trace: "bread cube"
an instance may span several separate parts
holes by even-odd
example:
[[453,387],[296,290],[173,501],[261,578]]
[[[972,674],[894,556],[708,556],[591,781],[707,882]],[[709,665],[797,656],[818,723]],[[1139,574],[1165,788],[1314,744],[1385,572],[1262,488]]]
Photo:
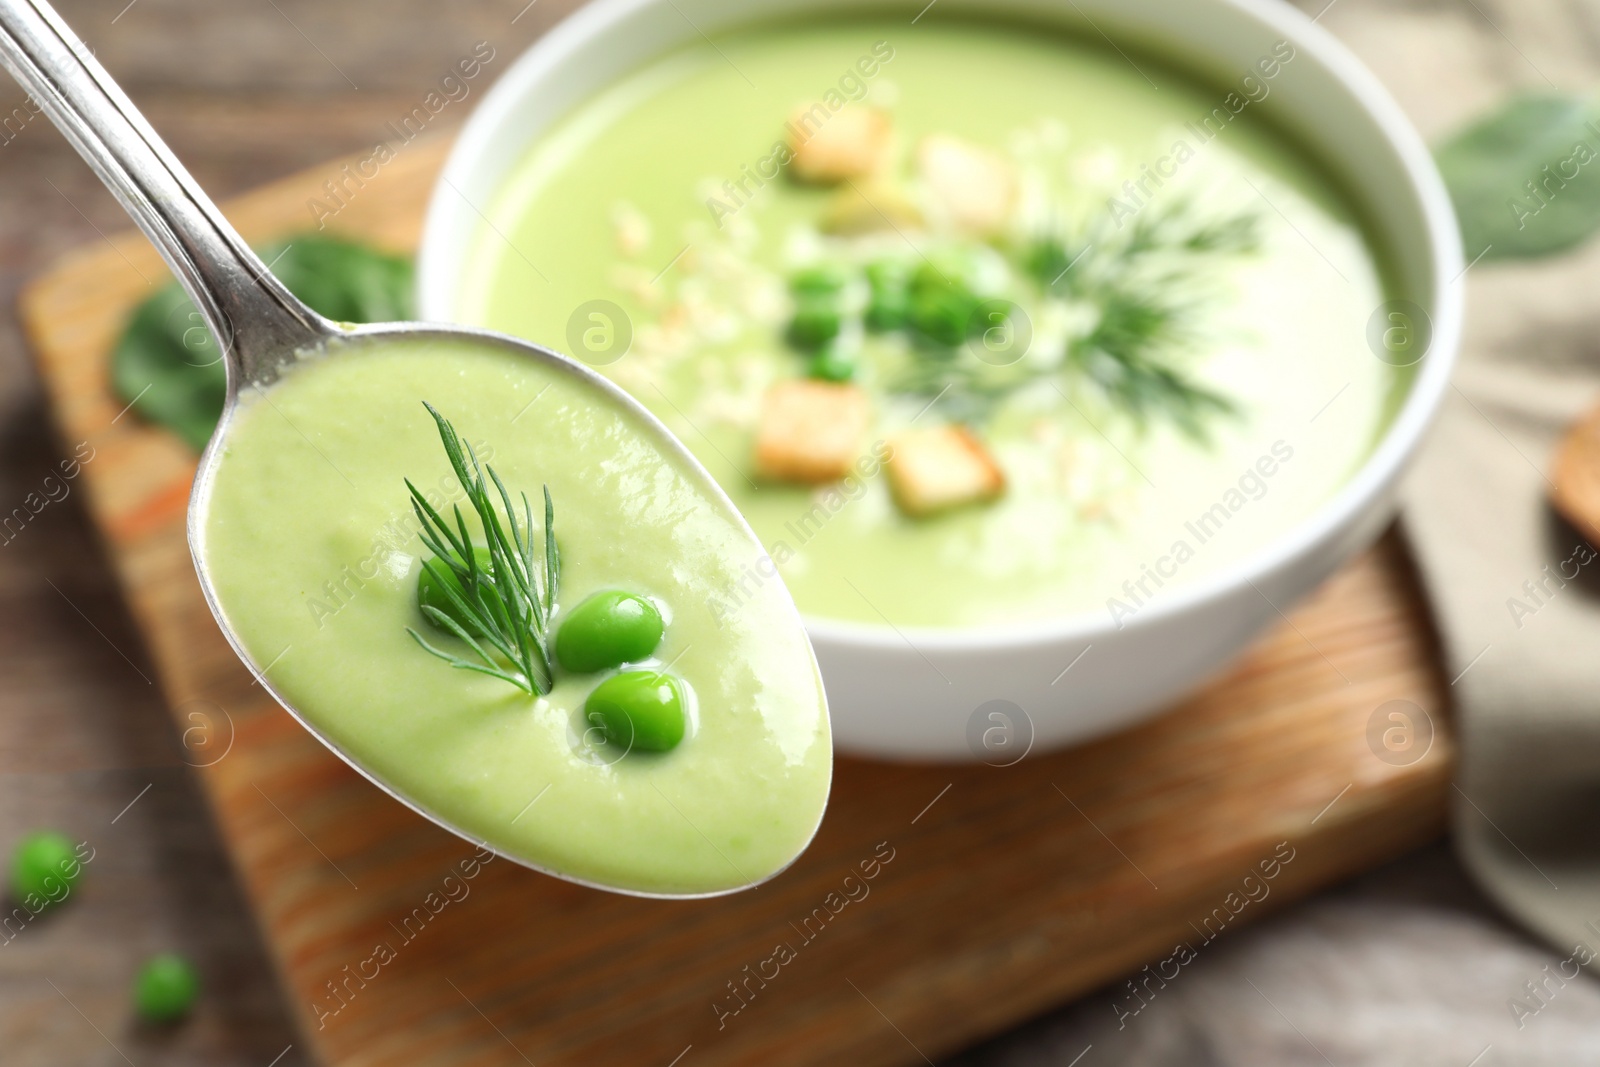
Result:
[[822,228],[826,233],[849,236],[885,231],[898,231],[921,228],[923,220],[921,212],[899,187],[883,181],[874,181],[842,188],[833,195],[822,221]]
[[865,177],[876,171],[886,161],[892,133],[891,121],[883,112],[867,107],[848,106],[830,115],[822,105],[798,108],[792,115],[787,128],[792,158],[790,165],[794,176],[803,181],[818,184],[835,184],[851,178]]
[[967,504],[994,499],[1004,491],[1004,475],[983,444],[965,427],[943,426],[935,428],[908,430],[891,438],[886,466],[891,492],[899,508],[908,515],[919,517]]
[[929,190],[959,228],[980,236],[991,236],[1003,230],[1010,217],[1016,194],[1017,181],[1010,162],[993,152],[952,136],[939,134],[926,137],[919,146],[917,156],[918,168]]
[[764,396],[755,448],[756,470],[761,477],[772,480],[807,483],[824,483],[844,478],[858,458],[869,426],[870,408],[866,394],[856,386],[809,380],[792,380],[776,383]]

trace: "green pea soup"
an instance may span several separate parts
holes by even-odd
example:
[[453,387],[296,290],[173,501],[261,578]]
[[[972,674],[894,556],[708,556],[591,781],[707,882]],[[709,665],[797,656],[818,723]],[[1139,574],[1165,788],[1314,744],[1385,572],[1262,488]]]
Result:
[[[1006,22],[941,21],[937,11],[918,21],[841,17],[756,28],[679,50],[617,81],[537,138],[485,213],[456,302],[460,320],[519,335],[589,360],[658,415],[711,471],[756,532],[803,612],[816,618],[909,628],[981,628],[1124,610],[1260,551],[1311,515],[1354,474],[1375,446],[1410,379],[1367,349],[1366,323],[1385,298],[1383,268],[1356,209],[1318,166],[1232,86],[1211,86],[1140,52]],[[849,93],[893,122],[892,172],[914,171],[917,146],[933,135],[959,138],[1007,162],[1019,190],[1007,229],[962,247],[1026,313],[1030,349],[1010,367],[968,367],[984,354],[955,349],[930,371],[923,347],[867,325],[850,367],[795,351],[794,330],[808,326],[790,281],[813,266],[900,257],[913,271],[948,250],[952,238],[936,227],[896,223],[859,234],[830,231],[828,220],[849,187],[806,184],[780,165],[790,115]],[[1107,389],[1082,341],[1118,309],[1068,292],[1094,263],[1096,235],[1127,248],[1130,233],[1192,209],[1199,219],[1249,217],[1252,250],[1183,268],[1199,325],[1178,357],[1184,373],[1230,408],[1193,435],[1172,420],[1139,412]],[[850,473],[829,485],[788,485],[761,479],[751,460],[766,390],[805,375],[853,379],[872,401],[871,426]],[[973,427],[1006,480],[998,500],[924,518],[901,513],[881,462],[897,433],[943,423]],[[1067,233],[1066,251],[1088,253],[1052,279],[1029,275],[1028,242],[1041,232]],[[750,581],[709,590],[707,609],[720,617],[745,611]],[[895,384],[906,368],[932,375],[915,390]],[[1275,73],[1296,61],[1287,43],[1268,58]]]

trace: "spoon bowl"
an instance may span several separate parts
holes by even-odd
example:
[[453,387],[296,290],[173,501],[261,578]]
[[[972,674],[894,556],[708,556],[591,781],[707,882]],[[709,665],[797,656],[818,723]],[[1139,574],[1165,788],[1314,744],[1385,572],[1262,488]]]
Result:
[[[680,442],[637,401],[591,369],[550,350],[490,331],[412,323],[391,323],[351,326],[327,323],[332,332],[311,347],[297,349],[293,361],[272,364],[265,371],[273,376],[266,382],[245,382],[231,375],[224,412],[197,468],[187,517],[188,539],[203,595],[227,641],[261,687],[318,740],[380,789],[426,818],[461,837],[531,869],[584,886],[651,898],[692,899],[723,895],[756,885],[782,872],[782,867],[732,887],[703,892],[655,892],[580,876],[496,846],[408,793],[401,784],[379,771],[300,710],[295,699],[273,677],[278,661],[258,649],[253,653],[229,611],[212,565],[207,529],[218,472],[235,436],[232,432],[255,394],[267,394],[280,377],[292,376],[317,361],[358,358],[363,348],[406,342],[457,344],[464,341],[538,364],[593,391],[597,403],[609,403],[651,429],[664,458],[676,466],[699,472],[707,492],[714,493],[732,516],[738,512]],[[737,520],[754,545],[755,537],[741,519]],[[792,625],[800,629],[798,613],[793,613]]]
[[[0,60],[76,147],[160,251],[200,311],[226,361],[227,385],[224,411],[198,465],[188,513],[188,537],[201,588],[223,634],[263,688],[323,744],[391,796],[447,830],[522,865],[568,881],[643,897],[692,898],[735,892],[778,874],[788,863],[750,878],[735,866],[739,881],[707,891],[654,891],[582,876],[498,847],[443,816],[376,771],[303,714],[248,649],[221,598],[207,552],[207,521],[218,471],[230,449],[243,407],[253,394],[266,395],[285,377],[310,365],[396,342],[466,343],[533,362],[576,385],[594,406],[620,412],[655,449],[658,461],[698,482],[705,499],[735,525],[755,556],[761,551],[757,538],[707,472],[653,415],[619,388],[585,366],[542,347],[490,331],[416,323],[353,326],[324,319],[289,292],[230,225],[73,32],[43,0],[0,0]],[[789,617],[773,624],[792,626],[809,658],[798,614],[781,585],[769,594],[779,598]],[[818,682],[820,744],[827,745],[826,712]],[[802,852],[817,828],[815,822],[788,860]]]

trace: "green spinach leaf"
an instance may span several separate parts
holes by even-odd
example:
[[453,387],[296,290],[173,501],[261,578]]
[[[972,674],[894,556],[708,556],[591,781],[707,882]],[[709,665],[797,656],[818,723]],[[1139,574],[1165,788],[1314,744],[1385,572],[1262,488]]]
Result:
[[1600,107],[1587,98],[1542,94],[1517,97],[1456,133],[1436,149],[1435,156],[1455,204],[1467,257],[1506,258],[1542,256],[1574,247],[1600,228]]
[[225,372],[220,352],[194,304],[177,283],[172,283],[138,307],[111,358],[111,381],[115,392],[143,418],[172,430],[197,451],[204,448],[221,413],[225,397]]
[[[221,352],[192,302],[175,281],[136,308],[112,356],[111,378],[114,391],[141,416],[173,431],[197,451],[204,448],[221,413],[225,397],[225,372]],[[259,251],[287,288],[321,315],[336,321],[361,323],[404,320],[412,317],[412,262],[351,241],[320,234],[305,234],[280,241]]]

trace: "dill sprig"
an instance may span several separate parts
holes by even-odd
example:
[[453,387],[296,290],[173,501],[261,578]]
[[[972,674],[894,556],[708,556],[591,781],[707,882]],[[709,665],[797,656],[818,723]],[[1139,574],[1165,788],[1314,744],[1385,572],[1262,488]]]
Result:
[[927,344],[916,345],[908,358],[893,370],[886,383],[888,391],[915,397],[918,405],[929,404],[950,422],[982,425],[1015,393],[1029,385],[1042,375],[1026,364],[998,367],[978,361],[966,349]]
[[1131,257],[1149,253],[1176,252],[1203,255],[1237,255],[1258,251],[1261,241],[1261,215],[1252,211],[1221,213],[1208,210],[1191,197],[1181,196],[1149,205],[1116,233],[1107,217],[1101,217],[1097,226],[1103,243],[1120,248]]
[[1058,389],[1082,380],[1142,427],[1163,418],[1193,440],[1205,442],[1214,419],[1238,415],[1238,405],[1185,370],[1190,358],[1203,347],[1225,273],[1218,269],[1224,259],[1256,253],[1261,243],[1261,216],[1251,211],[1217,212],[1183,196],[1152,205],[1120,224],[1102,213],[1081,226],[1052,228],[1008,250],[1013,265],[1034,280],[1039,297],[1089,309],[1093,317],[1084,330],[1066,339],[1060,361],[1020,359],[1008,365],[993,365],[937,338],[914,337],[906,358],[893,365],[886,383],[889,391],[926,399],[955,422],[983,422],[1013,395],[1044,379],[1058,379]]
[[1158,415],[1167,417],[1186,435],[1201,442],[1207,438],[1209,417],[1237,414],[1237,406],[1228,398],[1204,386],[1180,369],[1175,358],[1194,342],[1193,308],[1141,288],[1132,291],[1113,286],[1099,296],[1099,320],[1091,331],[1071,344],[1068,358],[1111,399],[1121,405],[1140,424]]
[[[408,479],[404,480],[420,525],[419,536],[435,556],[423,564],[467,627],[436,607],[425,605],[420,609],[431,622],[465,642],[482,662],[472,662],[436,648],[410,627],[406,629],[422,648],[457,668],[494,676],[534,696],[550,692],[552,677],[548,632],[557,597],[560,562],[553,531],[553,506],[548,486],[544,487],[544,535],[542,568],[535,569],[532,509],[526,494],[521,493],[522,515],[520,523],[510,495],[492,466],[481,469],[473,447],[460,439],[450,422],[428,403],[423,404],[436,422],[446,455],[483,530],[489,558],[487,569],[479,564],[460,505],[453,506],[455,530]],[[504,510],[504,522],[489,493],[488,482],[492,480]],[[479,638],[502,657],[496,660],[480,643]]]
[[1186,197],[1148,207],[1122,229],[1103,217],[1076,241],[1045,237],[1030,250],[1026,260],[1048,292],[1093,306],[1098,317],[1092,329],[1069,342],[1067,361],[1142,424],[1159,415],[1168,418],[1191,439],[1205,441],[1212,417],[1238,415],[1237,404],[1188,375],[1181,365],[1203,337],[1206,306],[1214,300],[1218,258],[1253,254],[1260,247],[1260,216],[1253,212],[1211,214]]

